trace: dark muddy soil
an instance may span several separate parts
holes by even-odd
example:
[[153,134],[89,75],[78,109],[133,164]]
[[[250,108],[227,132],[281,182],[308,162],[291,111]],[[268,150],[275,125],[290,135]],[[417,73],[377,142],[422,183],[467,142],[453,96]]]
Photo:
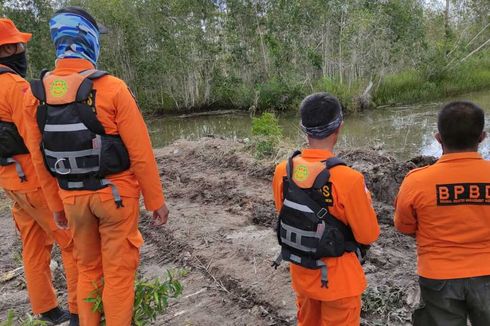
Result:
[[[162,149],[155,150],[171,214],[169,224],[163,228],[153,228],[146,213],[142,212],[141,226],[146,242],[142,250],[140,274],[148,278],[164,276],[167,269],[180,270],[185,293],[177,300],[172,301],[166,314],[159,317],[154,325],[294,325],[296,310],[287,267],[284,263],[276,272],[271,266],[271,261],[277,256],[278,248],[273,228],[275,216],[270,184],[275,164],[257,160],[247,153],[246,145],[228,140],[206,138],[199,141],[179,141]],[[380,238],[372,247],[364,267],[370,284],[363,301],[363,325],[409,325],[411,313],[419,300],[415,271],[415,240],[396,233],[392,227],[393,202],[400,183],[406,173],[412,168],[433,162],[432,158],[420,157],[407,162],[400,162],[389,156],[366,150],[349,150],[338,153],[346,162],[365,174],[367,186],[372,191],[382,230]],[[8,211],[4,207],[0,219],[0,273],[21,266],[18,257],[19,245]],[[21,314],[30,312],[21,276],[1,284],[0,319],[5,316],[7,310],[13,308]],[[63,293],[63,282],[58,280],[57,284]]]

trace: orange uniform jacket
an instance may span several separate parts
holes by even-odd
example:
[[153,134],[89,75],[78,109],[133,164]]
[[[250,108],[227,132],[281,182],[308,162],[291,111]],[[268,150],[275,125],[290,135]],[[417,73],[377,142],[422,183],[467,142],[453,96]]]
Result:
[[[25,139],[25,127],[22,116],[24,95],[29,90],[29,84],[23,78],[16,74],[6,73],[0,75],[0,100],[0,121],[13,122],[16,126],[21,136]],[[15,155],[14,159],[19,162],[22,167],[27,178],[27,181],[21,183],[14,164],[6,166],[0,166],[0,187],[8,190],[19,191],[35,191],[39,186],[38,180],[29,154],[24,154],[20,155]]]
[[[337,166],[330,170],[331,175],[333,202],[333,206],[329,210],[332,215],[349,226],[352,230],[356,240],[363,244],[369,244],[375,241],[379,235],[379,228],[376,215],[373,209],[370,195],[366,188],[362,174],[346,166]],[[342,256],[337,258],[327,258],[323,259],[327,266],[328,272],[329,288],[321,288],[321,271],[308,269],[291,263],[290,268],[293,288],[298,294],[312,299],[324,301],[331,301],[360,295],[366,289],[366,282],[363,270],[355,253],[346,253]],[[296,176],[312,174],[316,176],[319,171],[308,171],[308,162],[312,163],[324,161],[334,155],[330,152],[325,150],[311,149],[306,149],[302,151],[301,157],[294,158],[293,180],[301,187],[300,180],[296,180]],[[281,210],[283,203],[283,178],[287,175],[286,171],[287,161],[279,164],[276,168],[273,181],[273,191],[277,211]],[[311,182],[310,187],[314,178],[310,178]],[[300,174],[296,173],[301,168]]]
[[416,234],[418,255],[418,274],[423,277],[435,279],[447,279],[473,277],[486,275],[490,275],[490,162],[485,160],[476,152],[444,154],[436,164],[411,171],[403,181],[396,201],[395,226],[401,233]]
[[[127,148],[131,162],[131,169],[108,177],[117,187],[121,196],[138,198],[142,190],[146,209],[151,211],[160,208],[164,203],[161,183],[146,125],[140,112],[136,102],[126,84],[121,80],[112,76],[105,76],[94,81],[93,88],[96,92],[96,102],[97,116],[107,134],[119,134]],[[26,145],[31,153],[33,162],[50,208],[53,212],[63,210],[62,201],[68,203],[74,203],[75,196],[93,193],[93,191],[83,190],[68,190],[59,189],[56,181],[44,166],[42,154],[39,150],[42,136],[37,125],[36,116],[38,101],[29,90],[25,99],[24,117],[26,126],[29,130],[28,139]],[[56,62],[56,67],[52,74],[61,76],[95,68],[89,61],[81,59],[61,59]],[[96,191],[103,201],[113,199],[110,186]]]

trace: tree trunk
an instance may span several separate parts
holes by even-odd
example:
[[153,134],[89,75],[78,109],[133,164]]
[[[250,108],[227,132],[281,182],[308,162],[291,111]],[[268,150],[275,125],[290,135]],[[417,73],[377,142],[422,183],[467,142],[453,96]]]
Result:
[[450,35],[449,16],[450,4],[450,0],[446,0],[445,13],[445,51],[446,59],[449,53],[449,43]]

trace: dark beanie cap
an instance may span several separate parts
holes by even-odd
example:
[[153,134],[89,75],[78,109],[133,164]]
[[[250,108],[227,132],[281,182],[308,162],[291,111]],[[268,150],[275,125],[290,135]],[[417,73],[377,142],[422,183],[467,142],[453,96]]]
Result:
[[308,96],[303,100],[300,106],[301,122],[301,127],[303,131],[313,138],[326,138],[338,129],[342,123],[343,120],[342,109],[341,105],[337,98],[325,92],[320,93],[315,93]]

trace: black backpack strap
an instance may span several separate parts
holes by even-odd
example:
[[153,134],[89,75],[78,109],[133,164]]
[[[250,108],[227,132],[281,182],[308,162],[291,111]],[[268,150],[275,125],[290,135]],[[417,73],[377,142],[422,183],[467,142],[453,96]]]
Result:
[[39,79],[42,80],[43,80],[47,73],[48,75],[49,71],[49,70],[45,68],[41,70]]
[[86,78],[93,80],[95,80],[107,75],[109,75],[110,74],[106,71],[93,69],[88,69],[90,70],[85,70],[80,72],[81,75],[86,76]]
[[330,169],[334,167],[339,165],[343,165],[346,166],[346,163],[344,161],[337,157],[332,157],[326,160],[326,166],[329,170]]
[[90,106],[84,103],[77,103],[77,108],[80,119],[85,126],[91,131],[96,134],[101,135],[105,135],[105,130],[103,126],[97,118],[97,116],[93,110]]
[[96,114],[93,108],[89,106],[89,104],[83,102],[87,101],[93,89],[93,80],[100,78],[108,74],[108,73],[104,71],[94,70],[86,70],[79,73],[86,78],[82,81],[77,92],[76,99],[78,112],[81,120],[87,127],[90,130],[96,134],[103,135],[105,134],[105,129],[97,118]]
[[93,81],[87,77],[81,83],[77,92],[76,98],[76,102],[81,102],[87,100],[93,87]]
[[313,188],[318,189],[322,187],[329,181],[330,177],[330,172],[329,170],[337,166],[342,165],[346,165],[342,160],[336,157],[333,157],[326,160],[325,163],[326,168],[319,173],[314,182],[313,187]]
[[301,154],[301,151],[297,150],[292,154],[288,160],[286,168],[287,174],[287,178],[290,180],[292,180],[293,165],[293,161],[294,157],[295,157]]
[[1,67],[0,68],[0,75],[6,73],[10,73],[17,74],[17,72],[16,72],[12,69],[8,67],[3,66]]
[[77,102],[81,102],[87,100],[93,87],[93,81],[104,76],[109,74],[105,71],[104,71],[92,69],[91,70],[87,70],[80,72],[81,75],[86,77],[85,78],[79,87],[78,92],[77,90],[76,100]]
[[46,102],[46,94],[45,87],[43,81],[44,77],[49,73],[49,69],[42,69],[40,73],[40,75],[39,79],[30,81],[30,85],[32,94],[40,101],[43,106]]
[[30,81],[31,91],[35,98],[36,97],[43,105],[46,101],[46,94],[44,84],[42,80],[42,79],[38,80],[34,80]]
[[110,74],[106,71],[99,70],[95,70],[95,72],[94,72],[88,76],[89,79],[94,80],[98,79],[104,76],[108,75]]
[[80,72],[81,75],[86,77],[85,78],[77,92],[76,101],[79,102],[87,100],[93,87],[93,81],[102,77],[108,75],[108,72],[99,70],[91,69]]
[[41,133],[44,131],[44,127],[46,123],[47,116],[46,107],[46,94],[45,87],[43,81],[44,76],[48,73],[48,69],[43,69],[40,75],[40,79],[36,80],[31,80],[30,83],[31,91],[34,97],[39,100],[40,104],[36,111],[36,118],[39,129]]

